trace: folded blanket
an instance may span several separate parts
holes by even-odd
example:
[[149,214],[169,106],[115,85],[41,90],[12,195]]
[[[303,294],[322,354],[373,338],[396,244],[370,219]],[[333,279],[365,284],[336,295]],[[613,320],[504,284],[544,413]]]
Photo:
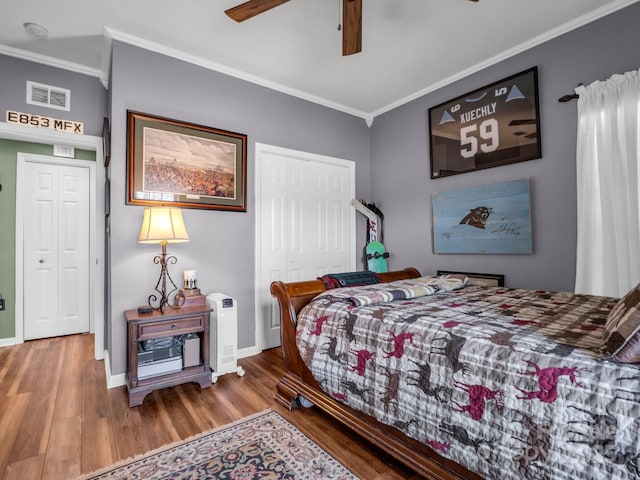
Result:
[[403,280],[387,283],[376,284],[351,288],[339,288],[319,295],[315,300],[326,297],[347,302],[356,307],[399,300],[405,300],[463,288],[468,283],[468,277],[462,275],[451,274],[434,277],[429,276]]
[[333,289],[343,287],[347,287],[360,286],[381,283],[377,273],[368,271],[359,271],[355,272],[351,272],[327,274],[317,278],[322,281],[326,289]]

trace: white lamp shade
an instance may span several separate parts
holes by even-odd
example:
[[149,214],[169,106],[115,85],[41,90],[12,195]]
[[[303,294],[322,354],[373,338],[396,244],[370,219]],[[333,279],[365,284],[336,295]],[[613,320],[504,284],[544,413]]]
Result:
[[138,243],[178,243],[190,241],[184,224],[181,209],[172,207],[150,207],[144,209],[144,215]]

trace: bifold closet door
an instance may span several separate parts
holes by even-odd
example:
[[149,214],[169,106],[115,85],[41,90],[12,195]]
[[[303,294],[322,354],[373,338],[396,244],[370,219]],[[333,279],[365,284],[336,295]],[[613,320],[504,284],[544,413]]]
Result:
[[262,320],[264,348],[278,346],[280,342],[279,310],[269,291],[269,285],[273,280],[294,281],[309,280],[327,273],[353,270],[355,266],[355,218],[350,202],[354,195],[355,185],[353,162],[297,152],[264,150],[260,154],[262,184],[260,189],[259,214],[259,275],[258,318]]

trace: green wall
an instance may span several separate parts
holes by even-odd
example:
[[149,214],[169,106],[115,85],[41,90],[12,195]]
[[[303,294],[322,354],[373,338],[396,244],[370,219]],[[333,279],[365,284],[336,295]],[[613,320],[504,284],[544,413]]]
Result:
[[[6,309],[0,312],[0,339],[11,338],[15,336],[15,236],[16,214],[16,175],[17,153],[20,152],[53,156],[53,149],[52,145],[47,145],[0,139],[0,183],[2,187],[0,194],[0,292],[5,300]],[[95,161],[95,152],[75,149],[75,159],[91,160]]]

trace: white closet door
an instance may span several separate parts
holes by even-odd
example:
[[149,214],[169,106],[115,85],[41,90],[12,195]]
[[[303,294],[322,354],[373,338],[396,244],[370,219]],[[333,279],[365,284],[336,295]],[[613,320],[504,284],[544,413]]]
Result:
[[260,169],[258,184],[257,259],[259,264],[257,270],[257,322],[262,331],[262,348],[270,348],[280,345],[279,310],[269,291],[270,283],[275,280],[290,281],[310,280],[326,273],[349,271],[355,269],[355,213],[349,203],[355,195],[355,170],[353,162],[257,144],[256,151],[256,161]]
[[24,338],[28,340],[90,331],[89,330],[89,168],[34,162],[25,162],[24,203]]

